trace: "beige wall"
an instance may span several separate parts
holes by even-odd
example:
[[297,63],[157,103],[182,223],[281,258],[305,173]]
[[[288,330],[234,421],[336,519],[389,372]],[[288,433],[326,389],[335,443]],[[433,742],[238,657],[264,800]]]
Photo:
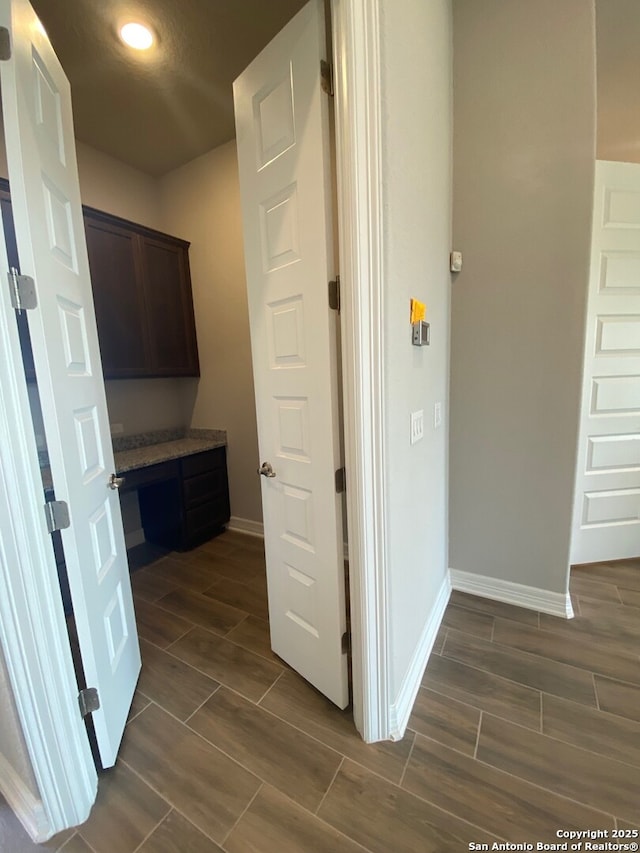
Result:
[[640,3],[636,0],[596,0],[597,88],[597,159],[640,163],[640,54],[638,47],[640,36]]
[[76,141],[78,167],[82,202],[85,204],[158,230],[162,230],[162,219],[160,205],[160,190],[158,180],[131,167],[120,161],[81,142]]
[[[0,755],[33,796],[34,800],[40,800],[40,795],[37,783],[35,778],[14,699],[13,689],[10,683],[6,662],[2,648],[0,648]],[[2,838],[2,829],[0,825],[0,842]],[[0,791],[3,784],[0,778]]]
[[259,477],[255,476],[258,457],[254,394],[243,253],[242,226],[235,140],[206,154],[164,177],[161,182],[165,229],[191,241],[190,260],[201,372],[193,413],[192,426],[198,428],[222,428],[228,430],[228,459],[231,511],[233,516],[256,521],[262,521]]
[[450,567],[561,593],[566,590],[577,441],[595,154],[595,57],[593,0],[481,0],[454,0],[454,246],[464,252],[464,270],[452,284],[450,484]]
[[[77,142],[77,155],[82,203],[158,230],[165,230],[161,207],[160,185],[158,180],[82,143]],[[179,379],[145,379],[141,380],[113,380],[105,383],[110,422],[122,424],[124,435],[160,429],[188,426],[191,414],[189,390],[194,381]]]
[[[385,231],[385,370],[387,421],[388,535],[392,678],[394,694],[398,694],[447,573],[447,418],[450,277],[448,266],[451,232],[451,7],[449,0],[383,0],[381,7],[383,130],[382,166]],[[412,347],[409,306],[412,296],[427,303],[427,319],[431,325],[431,346],[423,348]],[[410,412],[424,410],[425,436],[418,444],[410,445]],[[442,428],[434,429],[434,403],[443,403],[444,417]]]

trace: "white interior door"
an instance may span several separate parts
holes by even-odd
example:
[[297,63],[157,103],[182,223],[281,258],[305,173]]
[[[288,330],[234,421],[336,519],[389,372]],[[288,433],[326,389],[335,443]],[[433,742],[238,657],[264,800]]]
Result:
[[272,649],[341,708],[348,703],[347,657],[341,648],[346,621],[341,501],[335,490],[335,470],[340,467],[337,374],[336,319],[328,304],[328,281],[334,277],[332,243],[328,97],[321,91],[320,60],[324,57],[325,31],[321,0],[311,0],[248,67],[234,84],[235,108],[260,459],[273,467],[275,476],[261,477]]
[[67,502],[72,523],[62,536],[81,654],[88,687],[98,688],[101,707],[92,715],[103,766],[114,764],[140,668],[140,659],[118,494],[107,486],[114,464],[94,313],[78,181],[69,84],[40,23],[27,0],[0,0],[1,24],[11,32],[11,60],[0,63],[5,130],[12,203],[22,273],[34,277],[38,300],[37,308],[29,312],[28,319],[56,499]]
[[571,557],[572,564],[628,558],[640,556],[640,165],[603,161],[596,161],[594,208],[581,418]]

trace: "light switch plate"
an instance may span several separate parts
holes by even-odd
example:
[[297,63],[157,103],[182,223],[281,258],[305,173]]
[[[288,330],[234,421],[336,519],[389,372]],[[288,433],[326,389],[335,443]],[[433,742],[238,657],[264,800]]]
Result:
[[437,401],[434,405],[434,428],[439,428],[442,423],[442,403]]
[[411,444],[414,444],[424,437],[424,410],[420,410],[415,412],[411,413]]

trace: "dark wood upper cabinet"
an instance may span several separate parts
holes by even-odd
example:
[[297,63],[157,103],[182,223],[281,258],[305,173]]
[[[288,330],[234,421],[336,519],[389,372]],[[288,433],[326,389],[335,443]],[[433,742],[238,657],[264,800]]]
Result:
[[[159,377],[200,376],[188,254],[189,243],[179,239],[83,205],[85,230],[104,379]],[[9,266],[19,269],[15,232],[8,181],[0,178],[0,201]],[[33,380],[35,376],[26,312],[16,314],[27,378]]]
[[106,379],[143,377],[200,376],[188,257],[189,243],[88,207],[83,207],[87,244],[103,370]]
[[85,216],[85,229],[103,371],[106,378],[139,376],[148,373],[151,367],[143,290],[140,283],[142,275],[136,234],[115,224]]
[[143,283],[149,334],[149,345],[151,361],[164,375],[199,375],[198,357],[188,258],[187,245],[149,235],[140,235]]

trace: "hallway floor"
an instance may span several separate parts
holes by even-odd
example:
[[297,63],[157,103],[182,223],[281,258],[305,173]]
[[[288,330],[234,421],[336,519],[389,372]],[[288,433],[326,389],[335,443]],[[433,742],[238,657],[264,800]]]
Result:
[[144,665],[117,767],[101,776],[97,803],[87,824],[40,847],[31,844],[0,800],[0,847],[8,853],[61,849],[68,853],[289,853],[363,853],[422,853],[469,850],[469,844],[504,840],[558,842],[556,830],[637,830],[640,825],[640,561],[582,567],[573,571],[571,586],[577,618],[569,621],[453,592],[404,741],[366,746],[357,735],[349,712],[339,712],[269,651],[264,559],[259,540],[228,532],[189,554],[167,556],[132,575]]

